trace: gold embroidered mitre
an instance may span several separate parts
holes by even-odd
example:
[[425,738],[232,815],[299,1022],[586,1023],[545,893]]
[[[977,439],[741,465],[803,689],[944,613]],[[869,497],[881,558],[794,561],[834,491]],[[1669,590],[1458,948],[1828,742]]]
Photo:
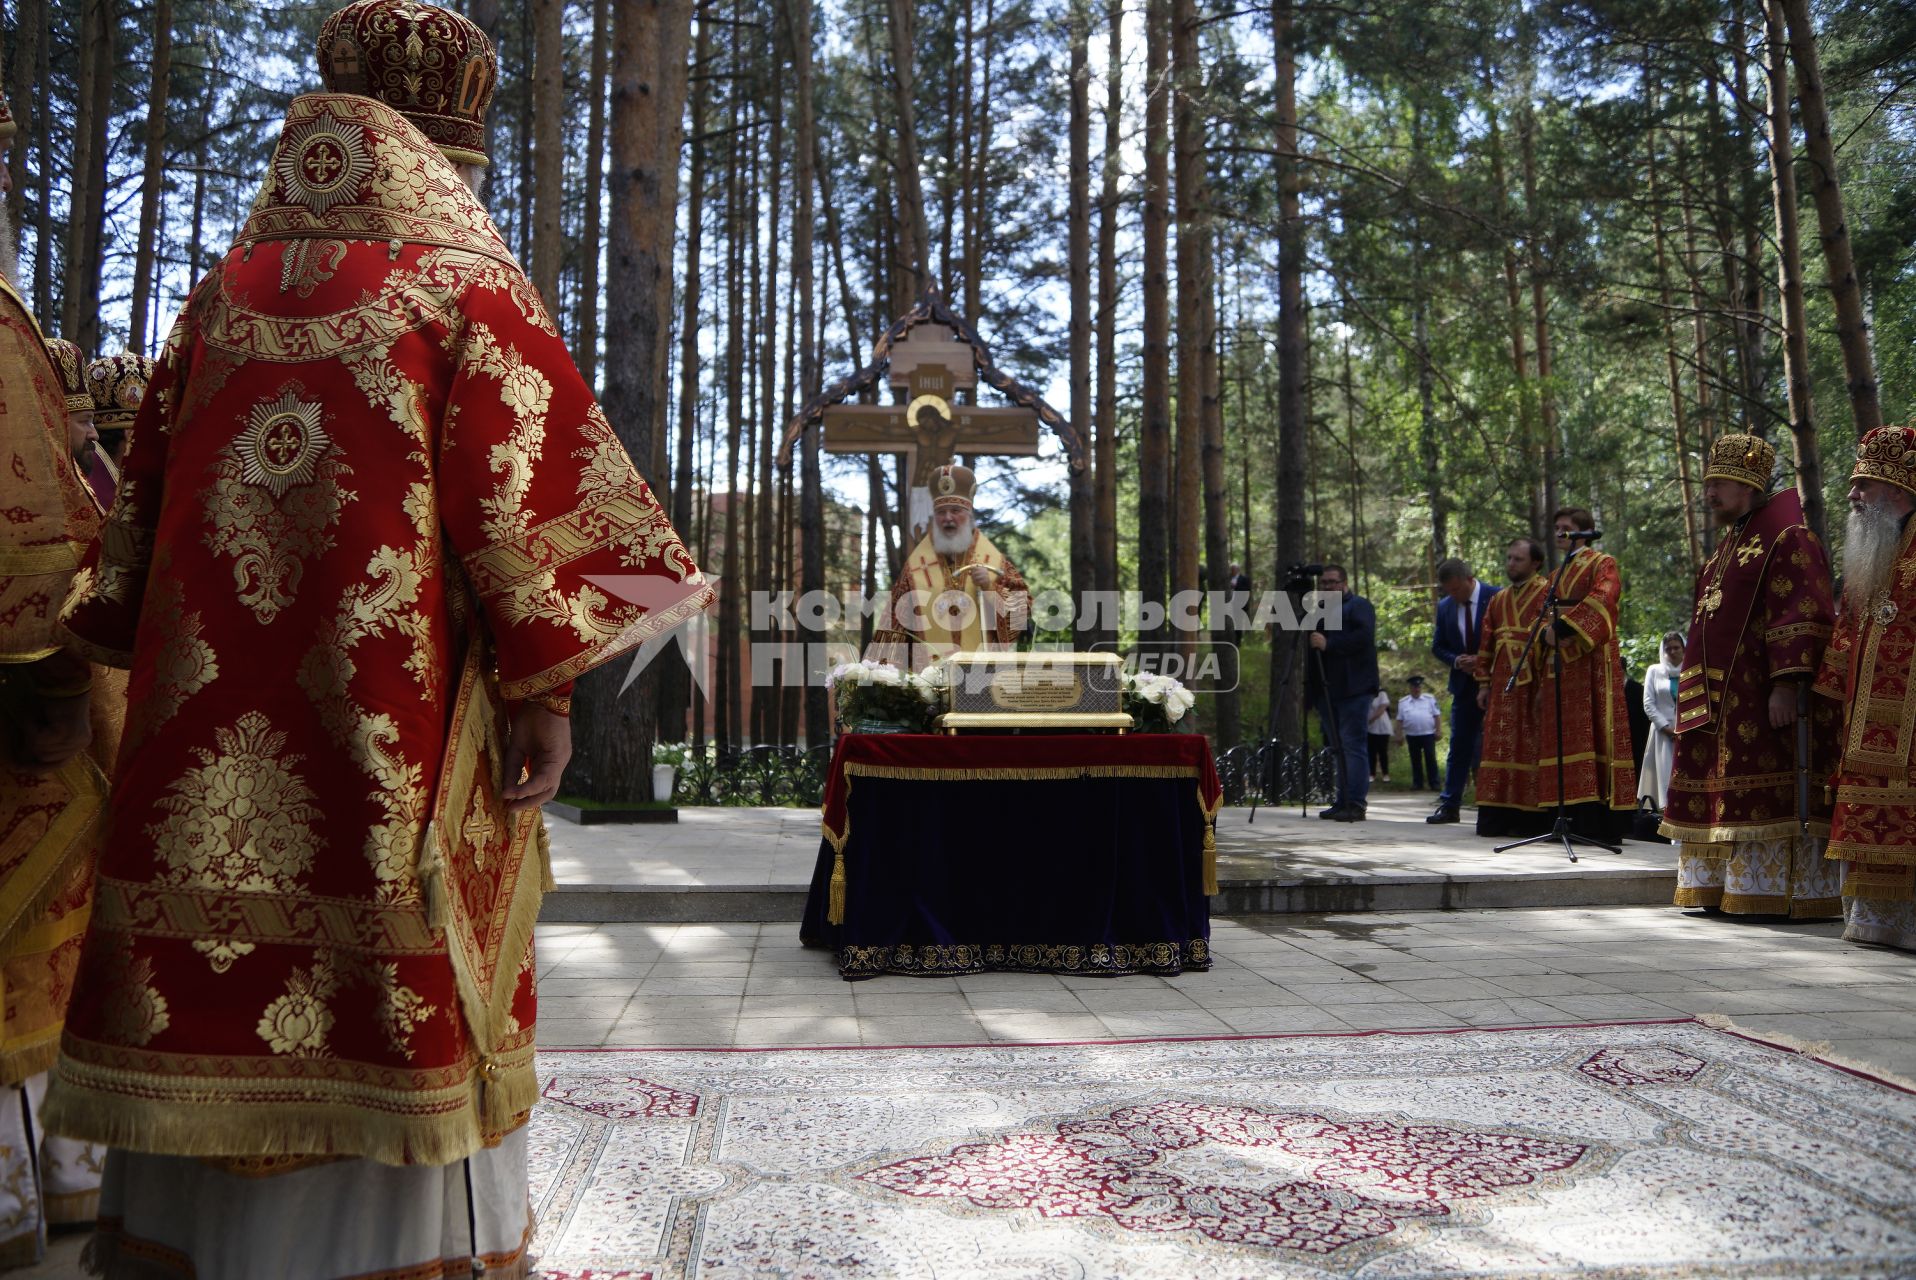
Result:
[[94,400],[88,388],[86,377],[87,361],[80,347],[70,340],[59,338],[48,338],[45,344],[61,381],[66,411],[70,413],[91,412],[94,408]]
[[972,510],[976,481],[974,472],[963,465],[947,464],[933,470],[929,486],[932,496],[934,509],[946,507],[961,507],[966,510]]
[[329,16],[319,32],[319,62],[326,90],[374,98],[400,111],[455,163],[487,165],[485,116],[498,80],[497,56],[491,41],[480,27],[456,12],[414,0],[357,0]]
[[1753,486],[1761,494],[1769,491],[1776,457],[1775,447],[1753,434],[1729,433],[1718,437],[1711,446],[1704,479],[1726,479]]
[[1916,425],[1884,425],[1871,430],[1859,441],[1855,465],[1849,478],[1853,481],[1860,479],[1880,480],[1916,494]]
[[154,373],[154,363],[150,358],[130,352],[96,359],[87,366],[86,379],[88,398],[87,408],[93,410],[95,426],[100,429],[122,429],[131,425]]

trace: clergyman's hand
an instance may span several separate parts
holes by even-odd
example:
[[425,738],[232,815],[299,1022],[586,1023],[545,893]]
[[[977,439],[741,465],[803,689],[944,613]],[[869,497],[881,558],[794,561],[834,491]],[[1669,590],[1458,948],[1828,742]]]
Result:
[[515,813],[535,808],[556,797],[564,771],[572,752],[570,720],[533,703],[523,703],[513,714],[504,763],[505,786],[503,792],[509,811]]
[[1479,659],[1477,654],[1466,654],[1458,657],[1453,664],[1456,670],[1465,673],[1474,673],[1477,668]]
[[970,567],[970,576],[974,584],[981,590],[990,588],[993,580],[993,574],[987,566],[980,564],[975,564]]
[[1769,722],[1772,728],[1784,728],[1795,724],[1798,714],[1797,690],[1793,685],[1784,683],[1773,686],[1768,701]]

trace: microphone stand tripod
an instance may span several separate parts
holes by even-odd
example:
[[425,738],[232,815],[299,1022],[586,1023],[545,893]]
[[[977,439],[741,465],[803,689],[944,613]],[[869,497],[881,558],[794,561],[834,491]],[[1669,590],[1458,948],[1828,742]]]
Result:
[[[1553,826],[1549,832],[1492,847],[1498,853],[1535,844],[1560,841],[1570,862],[1578,863],[1577,844],[1594,847],[1621,854],[1620,847],[1572,832],[1565,800],[1562,667],[1561,636],[1551,646],[1555,692],[1556,802]],[[1545,627],[1555,628],[1562,602],[1558,592],[1561,579],[1577,552],[1571,552],[1549,578],[1547,594],[1524,651],[1505,686],[1506,694],[1512,690],[1529,661]]]
[[[1276,733],[1278,710],[1288,693],[1297,665],[1300,650],[1308,649],[1314,663],[1319,687],[1325,698],[1325,707],[1332,714],[1319,716],[1324,722],[1327,742],[1335,756],[1338,782],[1333,802],[1338,794],[1348,794],[1348,766],[1342,749],[1341,734],[1335,722],[1334,709],[1329,709],[1329,693],[1322,651],[1309,646],[1306,634],[1294,648],[1280,680],[1278,694],[1273,698],[1270,719],[1273,775],[1278,772]],[[1302,754],[1300,765],[1300,817],[1307,817],[1309,812],[1311,773],[1308,744],[1308,722],[1304,721],[1299,749]],[[1262,791],[1252,805],[1247,822],[1254,823]]]

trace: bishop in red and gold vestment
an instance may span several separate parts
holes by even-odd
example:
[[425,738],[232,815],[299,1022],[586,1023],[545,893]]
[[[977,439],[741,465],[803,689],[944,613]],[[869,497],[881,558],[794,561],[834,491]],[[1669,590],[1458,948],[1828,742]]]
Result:
[[[1828,561],[1821,542],[1804,522],[1797,491],[1769,492],[1776,450],[1754,435],[1726,434],[1714,441],[1704,479],[1705,497],[1721,527],[1717,548],[1696,577],[1692,619],[1678,680],[1674,760],[1661,833],[1680,843],[1676,906],[1718,907],[1727,912],[1818,918],[1840,916],[1840,875],[1823,854],[1830,815],[1823,788],[1834,761],[1839,716],[1827,700],[1813,699],[1808,725],[1809,759],[1797,761],[1798,703],[1822,658],[1834,619]],[[1807,770],[1809,805],[1799,816],[1798,765]]]
[[[1486,744],[1478,778],[1480,830],[1484,828],[1484,805],[1511,813],[1492,812],[1491,834],[1548,824],[1545,811],[1554,812],[1558,797],[1558,715],[1561,702],[1563,798],[1578,834],[1608,840],[1618,835],[1622,814],[1634,805],[1634,775],[1617,628],[1622,583],[1616,561],[1576,536],[1594,530],[1594,520],[1584,508],[1564,508],[1553,517],[1559,549],[1569,556],[1556,575],[1559,599],[1556,619],[1536,628],[1548,595],[1548,580],[1541,574],[1494,597],[1511,599],[1494,613],[1487,611],[1480,649],[1479,679],[1500,695],[1534,630],[1538,636],[1516,686],[1501,703],[1487,699]],[[1561,699],[1557,657],[1561,653]]]
[[1479,705],[1484,713],[1481,755],[1476,777],[1477,831],[1482,836],[1529,834],[1540,828],[1535,806],[1535,772],[1537,753],[1536,655],[1522,662],[1541,602],[1547,593],[1542,546],[1530,538],[1514,540],[1506,549],[1505,570],[1510,585],[1490,598],[1479,626],[1480,644],[1475,672]]
[[[131,708],[93,917],[49,1104],[49,1125],[112,1145],[95,1256],[111,1269],[186,1257],[198,1276],[435,1276],[478,1255],[496,1275],[526,1272],[525,1119],[535,1100],[533,927],[548,876],[543,826],[519,764],[556,782],[572,680],[704,610],[712,594],[569,357],[557,326],[456,167],[476,158],[497,63],[490,41],[464,17],[412,0],[357,0],[321,28],[321,71],[334,91],[294,99],[249,218],[225,259],[197,285],[172,330],[135,423],[117,500],[77,577],[64,617],[72,642],[99,661],[131,667]],[[244,1201],[245,1247],[199,1205]],[[642,608],[596,583],[637,576],[655,584]],[[364,1223],[354,1238],[314,1240],[308,1222]]]
[[887,611],[874,631],[869,655],[913,670],[958,651],[1013,647],[1029,616],[1029,590],[1015,566],[974,524],[975,473],[959,464],[936,467],[929,478],[933,504],[932,526],[908,556],[892,590]]
[[1827,857],[1843,861],[1844,938],[1916,950],[1916,678],[1916,520],[1916,426],[1887,425],[1870,431],[1859,443],[1849,491],[1851,510],[1846,526],[1841,603],[1833,636],[1816,679],[1815,692],[1842,703],[1844,714]]
[[[88,1145],[46,1135],[41,1116],[47,1070],[54,1061],[86,927],[106,789],[124,715],[124,677],[95,669],[61,643],[58,610],[100,517],[74,462],[59,342],[45,337],[12,284],[16,264],[0,261],[0,477],[0,691],[5,733],[0,738],[0,1268],[29,1264],[42,1254],[47,1224],[91,1221],[97,1204],[101,1153]],[[5,192],[4,159],[16,126],[0,100],[0,195]]]

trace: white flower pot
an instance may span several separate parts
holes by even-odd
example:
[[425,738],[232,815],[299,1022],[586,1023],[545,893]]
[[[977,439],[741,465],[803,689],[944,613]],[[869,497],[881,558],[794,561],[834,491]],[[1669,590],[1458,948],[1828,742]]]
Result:
[[653,797],[656,802],[668,802],[673,798],[676,768],[670,764],[655,764],[652,769],[652,789]]

